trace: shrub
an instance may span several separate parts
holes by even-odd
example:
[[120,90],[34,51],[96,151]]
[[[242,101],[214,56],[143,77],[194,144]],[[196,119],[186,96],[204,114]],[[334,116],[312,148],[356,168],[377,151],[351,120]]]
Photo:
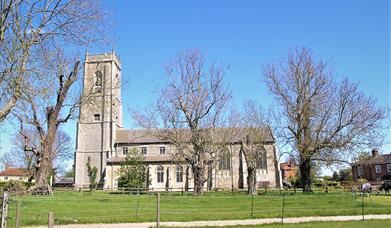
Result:
[[27,188],[26,183],[25,183],[21,181],[14,180],[10,180],[10,181],[4,183],[3,187],[2,188],[3,191],[7,191],[9,194],[10,195],[14,195],[12,196],[19,195],[25,195],[27,192]]
[[368,183],[368,180],[367,180],[363,178],[357,180],[362,184],[364,183]]
[[90,161],[90,157],[88,157],[88,162],[86,163],[88,176],[89,178],[90,183],[89,186],[90,191],[94,191],[97,186],[96,179],[97,175],[97,171],[98,171],[97,167],[93,166],[91,166]]
[[[144,188],[149,187],[149,183],[150,183],[148,170],[147,166],[143,162],[144,158],[142,154],[138,153],[140,152],[133,147],[128,153],[118,172],[119,176],[118,181],[118,187],[131,188]],[[168,181],[166,182],[166,189],[168,189]],[[166,180],[168,180],[168,176],[167,176]]]
[[384,180],[391,180],[391,175],[383,175],[381,178]]
[[330,181],[329,184],[329,186],[337,187],[339,183],[336,181]]
[[295,187],[298,188],[302,187],[302,184],[301,179],[296,176],[288,178],[288,181],[292,183],[291,184]]
[[322,187],[323,185],[323,181],[318,179],[314,179],[313,181],[313,185],[316,187]]

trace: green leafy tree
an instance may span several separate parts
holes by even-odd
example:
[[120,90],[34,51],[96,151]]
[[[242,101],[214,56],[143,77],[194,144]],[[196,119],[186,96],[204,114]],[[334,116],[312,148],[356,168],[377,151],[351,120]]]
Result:
[[[326,181],[330,181],[334,179],[332,178],[334,177],[325,175],[324,177],[323,175],[323,179]],[[334,174],[333,173],[333,175],[334,175]]]
[[292,185],[294,189],[295,194],[296,192],[296,188],[300,187],[301,183],[301,179],[297,176],[292,176],[294,177],[289,177],[288,180]]
[[343,169],[339,171],[339,181],[352,181],[351,168],[345,168],[347,169]]
[[118,172],[119,176],[118,183],[118,187],[131,188],[143,188],[148,187],[150,182],[149,177],[148,170],[147,166],[143,162],[144,158],[137,149],[133,148],[129,152],[121,166]]
[[90,161],[90,157],[88,157],[88,161],[86,165],[87,165],[87,170],[90,183],[89,188],[90,186],[90,191],[93,191],[97,186],[96,180],[97,174],[97,167],[93,166],[91,166]]
[[331,179],[335,181],[339,181],[340,177],[338,172],[336,171],[334,171]]

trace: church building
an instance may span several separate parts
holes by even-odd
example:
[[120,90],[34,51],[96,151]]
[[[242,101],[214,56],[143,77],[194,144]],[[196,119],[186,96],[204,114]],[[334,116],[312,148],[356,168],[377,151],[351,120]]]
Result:
[[[118,171],[128,152],[135,149],[144,156],[143,162],[147,165],[150,182],[148,188],[152,191],[167,191],[192,190],[194,181],[189,164],[183,159],[174,159],[175,146],[149,134],[144,130],[132,130],[124,129],[122,125],[121,69],[121,62],[114,52],[102,54],[86,54],[84,67],[83,94],[84,100],[80,110],[80,115],[77,125],[77,138],[75,156],[75,167],[74,188],[88,188],[89,182],[87,171],[87,162],[98,169],[97,176],[98,186],[108,190],[118,189]],[[206,182],[204,188],[210,190],[246,188],[247,171],[245,158],[240,149],[240,141],[229,147],[229,156],[222,156],[208,166]],[[276,154],[275,141],[271,131],[268,127],[264,140],[262,140],[264,151],[261,155],[257,173],[257,183],[259,187],[279,187],[279,175]]]

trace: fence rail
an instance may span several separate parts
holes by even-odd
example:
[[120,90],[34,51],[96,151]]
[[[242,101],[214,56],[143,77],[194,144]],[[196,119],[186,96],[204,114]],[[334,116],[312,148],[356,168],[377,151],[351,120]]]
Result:
[[0,198],[1,200],[1,221],[0,228],[6,228],[7,226],[8,208],[9,197],[7,192],[3,192]]
[[[281,218],[281,224],[284,225],[284,219],[288,217],[319,216],[346,215],[361,215],[364,221],[366,213],[377,214],[386,213],[391,214],[391,197],[379,196],[368,197],[364,195],[349,193],[337,193],[306,195],[296,194],[289,192],[272,192],[262,195],[250,196],[242,194],[208,195],[200,197],[194,197],[189,195],[156,193],[142,194],[139,190],[139,194],[109,194],[80,192],[59,193],[55,196],[25,197],[12,197],[9,201],[8,227],[17,227],[29,225],[48,225],[78,223],[111,223],[134,222],[155,222],[158,227],[161,221],[223,220],[234,219],[263,218]],[[4,220],[7,221],[7,215]]]

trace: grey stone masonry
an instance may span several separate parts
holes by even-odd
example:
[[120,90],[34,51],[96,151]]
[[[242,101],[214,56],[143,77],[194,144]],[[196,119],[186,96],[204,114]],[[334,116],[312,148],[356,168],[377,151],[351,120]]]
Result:
[[87,53],[85,58],[83,88],[83,102],[80,111],[80,117],[77,126],[77,139],[75,157],[75,177],[74,182],[76,188],[81,187],[87,187],[89,183],[86,164],[90,158],[90,163],[98,169],[97,181],[103,185],[105,180],[105,169],[107,159],[114,155],[114,143],[116,136],[117,129],[121,127],[122,123],[121,81],[121,65],[119,59],[115,53],[96,54],[92,55]]

